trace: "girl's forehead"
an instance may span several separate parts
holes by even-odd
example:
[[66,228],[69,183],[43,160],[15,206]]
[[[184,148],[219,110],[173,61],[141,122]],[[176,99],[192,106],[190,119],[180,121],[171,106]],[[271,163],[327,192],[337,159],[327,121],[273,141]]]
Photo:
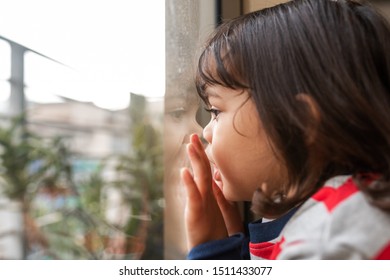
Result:
[[205,89],[205,96],[206,96],[208,100],[218,100],[222,99],[222,92],[215,87],[217,86],[210,86]]
[[206,88],[205,93],[208,99],[219,100],[223,101],[229,99],[244,95],[244,96],[248,96],[249,94],[248,90],[242,89],[234,89],[226,86],[215,84],[217,85],[211,85]]

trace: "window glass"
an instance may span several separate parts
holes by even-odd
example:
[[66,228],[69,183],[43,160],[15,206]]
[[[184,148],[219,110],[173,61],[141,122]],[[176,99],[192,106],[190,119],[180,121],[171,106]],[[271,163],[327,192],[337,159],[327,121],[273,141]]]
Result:
[[0,40],[0,62],[1,60],[0,67],[0,115],[6,114],[8,111],[10,92],[10,86],[9,81],[11,69],[11,63],[10,65],[11,56],[11,52],[10,48],[9,43],[1,39]]
[[[0,122],[0,242],[0,258],[9,259],[163,259],[163,150],[162,143],[164,78],[164,5],[160,3],[152,7],[140,4],[132,9],[127,1],[114,4],[109,1],[82,1],[68,1],[59,7],[47,2],[42,17],[37,16],[40,0],[33,3],[24,0],[24,9],[31,12],[19,14],[21,7],[12,7],[12,2],[1,8],[14,16],[7,18],[10,23],[16,18],[24,17],[23,22],[30,22],[29,17],[34,16],[34,28],[25,25],[25,33],[14,33],[13,38],[18,38],[14,76],[18,77],[16,105],[22,114]],[[10,73],[2,75],[0,83],[0,93],[6,92]],[[155,12],[156,27],[146,24],[141,31],[142,21],[148,21]],[[6,53],[0,48],[1,57],[11,61],[11,52]],[[97,9],[111,19],[102,21]],[[2,32],[21,32],[21,29],[2,29]],[[72,12],[72,23],[68,19],[68,13],[62,11],[68,10]],[[83,19],[78,26],[70,26],[79,19]],[[85,13],[88,9],[89,20],[85,23]],[[148,39],[144,37],[146,33],[154,34]],[[65,21],[60,20],[63,14],[67,16]],[[137,25],[129,23],[137,18]]]
[[7,80],[10,78],[11,68],[11,52],[9,43],[7,41],[0,39],[0,62],[1,60],[0,69],[0,80]]
[[64,95],[64,92],[68,86],[69,78],[66,76],[69,76],[71,71],[66,67],[58,62],[52,60],[34,52],[26,51],[24,55],[24,80],[26,100],[31,105],[38,103],[60,103],[64,101],[60,97]]
[[214,1],[168,0],[166,4],[166,81],[164,129],[164,164],[165,168],[164,185],[165,206],[164,233],[165,259],[184,259],[187,251],[184,228],[185,190],[179,178],[180,168],[188,165],[186,153],[186,145],[192,133],[202,134],[201,122],[196,119],[201,114],[199,110],[200,101],[197,95],[194,83],[194,73],[196,57],[203,37],[214,28]]
[[8,81],[0,80],[0,114],[2,115],[7,113],[9,104],[10,92],[10,85]]

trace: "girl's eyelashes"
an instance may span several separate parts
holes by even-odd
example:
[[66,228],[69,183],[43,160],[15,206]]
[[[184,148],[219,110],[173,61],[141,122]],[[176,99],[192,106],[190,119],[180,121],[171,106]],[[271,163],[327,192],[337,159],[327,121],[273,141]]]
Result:
[[206,111],[210,113],[211,113],[213,119],[217,119],[217,118],[221,111],[217,109],[213,108],[205,108]]

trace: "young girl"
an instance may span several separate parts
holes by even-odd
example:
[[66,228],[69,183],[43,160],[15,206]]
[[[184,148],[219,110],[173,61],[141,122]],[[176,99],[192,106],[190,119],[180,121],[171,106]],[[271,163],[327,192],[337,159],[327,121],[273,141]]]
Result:
[[[251,258],[304,259],[390,259],[390,29],[387,22],[367,4],[351,0],[296,0],[278,6],[248,14],[220,26],[207,44],[199,60],[196,84],[200,95],[208,106],[213,118],[204,129],[203,135],[208,144],[205,151],[197,135],[192,136],[187,151],[192,167],[192,172],[185,168],[180,172],[187,191],[186,226],[190,258],[240,258],[249,247]],[[249,225],[249,246],[246,242],[236,209],[230,201],[251,201],[253,211],[262,217],[274,219],[269,222],[257,222]]]

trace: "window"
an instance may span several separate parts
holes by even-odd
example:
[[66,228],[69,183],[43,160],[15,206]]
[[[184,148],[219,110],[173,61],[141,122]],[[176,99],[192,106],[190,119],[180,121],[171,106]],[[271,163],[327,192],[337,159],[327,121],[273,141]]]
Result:
[[[164,3],[159,1],[151,12],[145,1],[130,3],[126,1],[114,5],[109,1],[70,1],[64,3],[59,10],[57,5],[44,7],[25,1],[26,10],[35,12],[20,13],[20,7],[13,6],[12,2],[1,7],[9,17],[8,22],[23,15],[23,22],[35,22],[22,29],[11,30],[12,24],[1,30],[18,39],[18,43],[10,40],[0,41],[0,57],[2,64],[0,70],[0,110],[12,111],[16,119],[0,122],[0,158],[0,218],[0,259],[163,259],[163,206],[162,181],[163,176],[162,151],[164,62]],[[11,64],[18,79],[12,85],[17,89],[14,100],[10,102],[9,80],[11,75]],[[141,33],[139,26],[155,14],[156,26],[145,24]],[[66,11],[70,10],[73,16],[70,22]],[[102,14],[113,19],[101,21]],[[89,21],[85,22],[85,11],[88,11]],[[154,34],[146,39],[144,33]],[[44,11],[43,15],[37,16],[38,11]],[[28,209],[24,216],[21,209]],[[76,20],[79,25],[71,26]],[[12,105],[19,110],[11,110]]]
[[0,61],[2,62],[0,65],[0,114],[8,114],[9,100],[11,91],[9,82],[11,70],[11,51],[9,43],[7,41],[0,39]]
[[196,55],[205,36],[215,28],[215,1],[168,0],[166,4],[166,84],[164,130],[164,192],[165,202],[164,231],[165,259],[184,259],[187,251],[184,228],[184,215],[185,201],[184,186],[180,183],[179,169],[187,164],[185,149],[190,133],[201,133],[202,129],[201,125],[202,121],[198,124],[196,119],[200,102],[197,96],[195,86],[193,81]]

